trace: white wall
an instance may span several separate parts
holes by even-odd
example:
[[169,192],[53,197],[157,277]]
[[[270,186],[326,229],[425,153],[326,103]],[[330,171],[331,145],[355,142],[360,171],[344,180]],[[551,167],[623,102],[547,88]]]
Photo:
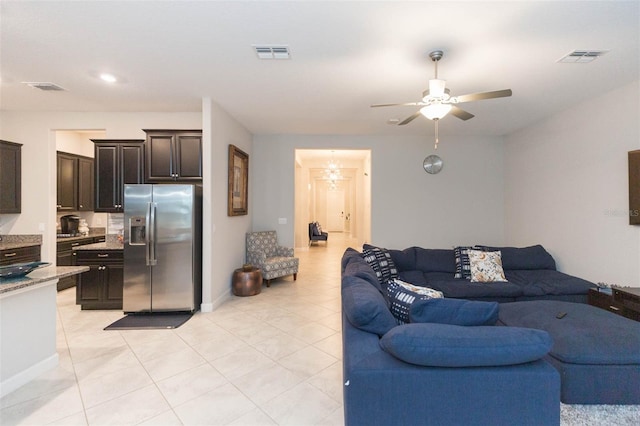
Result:
[[595,282],[599,281],[622,285],[638,286],[640,282],[640,227],[628,225],[628,174],[627,151],[640,149],[639,115],[639,84],[637,82],[597,98],[587,101],[536,125],[509,136],[505,144],[505,197],[506,239],[509,244],[519,246],[539,243],[544,245],[556,259],[559,269]]
[[[434,151],[430,137],[268,135],[254,136],[253,154],[261,161],[252,163],[250,183],[253,190],[253,204],[260,207],[254,212],[252,224],[254,230],[277,229],[280,243],[290,246],[294,245],[294,152],[296,148],[325,149],[371,149],[371,242],[385,247],[402,248],[414,245],[425,247],[444,248],[462,244],[503,244],[503,145],[501,137],[458,137],[442,138],[438,151],[445,164],[441,174],[429,175],[423,170],[422,160]],[[288,225],[278,225],[278,218],[288,218]]]
[[210,266],[203,270],[203,311],[211,311],[224,302],[231,295],[231,280],[233,271],[245,264],[245,234],[250,231],[252,214],[261,207],[252,204],[252,185],[249,186],[249,196],[248,215],[227,217],[228,179],[228,145],[232,144],[248,154],[250,167],[257,160],[252,153],[252,135],[224,110],[210,99],[206,98],[203,102],[203,152],[205,159],[203,163],[205,178],[203,184],[212,190],[204,195],[203,220],[203,263]]

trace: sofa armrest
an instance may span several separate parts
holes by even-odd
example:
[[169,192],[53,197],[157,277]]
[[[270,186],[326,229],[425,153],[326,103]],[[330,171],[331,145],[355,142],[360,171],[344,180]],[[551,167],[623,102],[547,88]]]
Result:
[[280,246],[276,246],[276,253],[278,256],[287,257],[294,257],[294,249],[289,247]]

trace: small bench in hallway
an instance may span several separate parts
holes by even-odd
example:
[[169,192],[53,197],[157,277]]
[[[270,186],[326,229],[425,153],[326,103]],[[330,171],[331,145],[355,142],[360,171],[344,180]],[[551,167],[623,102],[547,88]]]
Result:
[[547,331],[553,339],[554,345],[545,359],[557,369],[561,376],[561,402],[568,404],[640,404],[640,323],[614,314],[599,308],[585,304],[546,300],[506,303],[500,304],[499,323],[503,325],[539,329]]

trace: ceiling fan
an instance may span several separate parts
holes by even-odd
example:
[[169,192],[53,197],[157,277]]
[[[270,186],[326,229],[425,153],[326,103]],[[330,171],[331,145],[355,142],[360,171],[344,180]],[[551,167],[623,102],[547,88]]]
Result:
[[438,62],[443,56],[443,51],[436,50],[429,53],[429,56],[434,63],[435,69],[435,78],[429,81],[429,88],[423,92],[423,97],[421,101],[415,102],[392,104],[375,104],[370,107],[404,106],[417,106],[422,107],[416,112],[397,124],[400,125],[405,125],[409,123],[419,116],[422,115],[431,120],[435,121],[436,141],[436,150],[438,141],[438,121],[450,113],[454,116],[462,120],[468,120],[474,117],[474,115],[456,106],[456,104],[495,98],[508,97],[512,95],[511,89],[507,89],[495,91],[469,94],[457,96],[450,96],[450,90],[445,87],[446,81],[438,78]]

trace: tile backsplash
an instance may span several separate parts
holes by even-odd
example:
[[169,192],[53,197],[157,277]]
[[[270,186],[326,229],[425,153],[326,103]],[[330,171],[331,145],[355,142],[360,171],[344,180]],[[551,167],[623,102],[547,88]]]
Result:
[[107,223],[107,235],[124,235],[124,213],[109,213]]

